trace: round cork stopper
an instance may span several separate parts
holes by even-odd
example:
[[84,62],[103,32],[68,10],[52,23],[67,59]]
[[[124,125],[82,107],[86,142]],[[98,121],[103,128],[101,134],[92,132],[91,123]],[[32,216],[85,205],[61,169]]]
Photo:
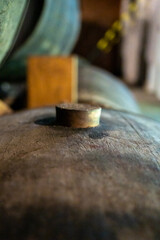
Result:
[[76,128],[89,128],[98,126],[100,121],[101,112],[101,108],[96,106],[92,106],[87,104],[78,104],[68,103],[64,103],[56,106],[56,120],[59,125]]

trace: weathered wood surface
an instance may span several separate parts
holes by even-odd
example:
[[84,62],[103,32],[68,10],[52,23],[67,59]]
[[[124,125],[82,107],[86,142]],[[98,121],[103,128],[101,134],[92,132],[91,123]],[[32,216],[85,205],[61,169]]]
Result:
[[115,240],[157,240],[160,236],[160,138],[160,123],[146,118],[122,112],[110,110],[103,110],[100,127],[90,129],[74,129],[55,125],[55,111],[53,107],[42,109],[38,109],[1,117],[0,124],[0,239],[47,239],[84,240],[97,239],[104,240],[108,239]]

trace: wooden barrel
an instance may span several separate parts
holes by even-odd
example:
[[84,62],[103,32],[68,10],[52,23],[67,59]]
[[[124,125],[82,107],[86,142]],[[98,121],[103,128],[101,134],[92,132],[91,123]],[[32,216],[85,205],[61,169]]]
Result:
[[31,239],[38,240],[43,239],[88,240],[92,239],[103,240],[109,239],[116,240],[130,240],[138,239],[152,240],[159,239],[160,233],[160,137],[160,122],[145,118],[139,115],[112,110],[103,110],[100,127],[85,129],[77,129],[55,125],[55,107],[47,107],[18,113],[0,118],[0,130],[1,134],[0,141],[0,233],[1,239]]
[[79,0],[44,0],[42,11],[38,22],[35,27],[32,33],[24,43],[14,54],[4,67],[1,72],[1,76],[4,78],[15,79],[20,78],[25,76],[25,69],[26,63],[28,56],[35,55],[65,55],[70,53],[78,37],[79,32],[80,28],[80,17]]
[[100,105],[104,107],[128,111],[136,113],[137,113],[141,112],[135,99],[131,92],[123,82],[119,79],[110,73],[97,67],[90,65],[85,62],[81,61],[80,63],[79,72],[79,101],[82,102],[95,103]]
[[16,35],[18,30],[19,24],[21,22],[24,11],[27,4],[26,5],[27,1],[26,0],[20,1],[22,0],[13,0],[15,1],[9,0],[1,0],[0,3],[0,63],[2,63],[2,60],[6,57],[7,51],[8,53],[12,46]]

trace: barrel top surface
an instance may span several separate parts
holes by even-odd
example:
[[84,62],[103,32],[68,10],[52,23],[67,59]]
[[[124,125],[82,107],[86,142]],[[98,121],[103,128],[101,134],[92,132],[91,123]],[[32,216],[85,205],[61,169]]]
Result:
[[122,240],[129,239],[143,239],[147,240],[156,239],[160,236],[160,133],[160,123],[150,119],[128,113],[111,110],[102,110],[101,125],[95,128],[79,129],[57,126],[55,122],[55,107],[47,107],[0,117],[0,192],[0,234],[6,239],[10,239],[15,236],[19,239],[51,239],[67,239],[105,239]]

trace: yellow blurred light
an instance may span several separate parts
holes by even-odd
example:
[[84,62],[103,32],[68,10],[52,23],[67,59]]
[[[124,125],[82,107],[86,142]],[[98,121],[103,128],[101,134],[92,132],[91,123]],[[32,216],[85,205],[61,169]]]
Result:
[[108,46],[108,42],[104,39],[100,39],[97,44],[97,47],[102,50],[103,50]]
[[105,33],[105,38],[110,39],[108,40],[113,40],[114,39],[116,35],[114,31],[111,29],[109,30]]
[[121,31],[123,26],[122,25],[121,21],[119,20],[118,20],[114,22],[112,26],[112,27],[115,31],[119,31],[120,32]]
[[134,3],[130,3],[129,6],[129,11],[134,12],[138,11],[137,10],[137,3],[135,1]]
[[122,21],[129,22],[130,20],[130,16],[128,12],[124,12],[126,13],[122,13],[120,18],[121,18]]

